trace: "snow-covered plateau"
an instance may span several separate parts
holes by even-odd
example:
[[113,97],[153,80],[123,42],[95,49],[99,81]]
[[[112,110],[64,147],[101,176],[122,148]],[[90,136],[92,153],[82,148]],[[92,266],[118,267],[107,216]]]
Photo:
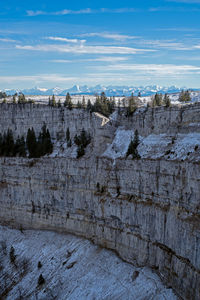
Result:
[[[19,299],[43,299],[47,300],[56,299],[62,300],[71,299],[76,300],[93,299],[132,299],[143,300],[147,299],[160,300],[173,300],[177,299],[170,288],[165,288],[157,275],[147,268],[137,268],[130,264],[123,262],[115,253],[96,246],[87,240],[70,235],[66,235],[47,231],[17,230],[11,229],[4,227],[0,227],[0,299],[14,300]],[[41,273],[45,283],[38,284],[38,279]],[[14,260],[12,260],[11,247],[14,249]]]

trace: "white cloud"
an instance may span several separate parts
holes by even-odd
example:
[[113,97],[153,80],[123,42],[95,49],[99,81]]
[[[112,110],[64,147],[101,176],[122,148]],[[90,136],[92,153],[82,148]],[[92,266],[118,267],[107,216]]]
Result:
[[138,12],[139,10],[132,8],[119,8],[113,9],[103,8],[94,10],[90,8],[85,8],[87,9],[76,10],[72,10],[66,9],[59,11],[50,12],[38,10],[39,11],[27,10],[26,12],[27,16],[31,17],[35,16],[44,15],[66,15],[75,14],[73,15],[80,14],[86,14],[105,13],[117,13],[115,14],[122,13],[129,13]]
[[27,12],[26,10],[27,16],[32,16],[45,15],[48,13],[44,11],[36,11],[28,10]]
[[86,41],[87,40],[72,39],[65,38],[61,37],[47,37],[45,38],[49,40],[58,41],[72,43],[80,43],[78,42],[82,43],[85,43]]
[[187,46],[182,43],[171,40],[142,40],[141,39],[140,44],[145,45],[150,45],[152,47],[163,48],[177,50],[181,51],[186,50],[192,50],[192,46]]
[[0,76],[0,81],[3,83],[7,83],[28,82],[33,82],[37,83],[46,82],[53,82],[51,83],[60,82],[72,82],[75,80],[77,80],[77,77],[68,77],[63,75],[55,74],[40,74],[42,75],[37,75],[11,76]]
[[0,41],[3,42],[15,42],[17,41],[12,39],[6,38],[0,38]]
[[[106,66],[96,67],[98,71],[99,70],[118,71],[134,71],[139,72],[144,74],[161,75],[167,76],[168,75],[175,75],[179,74],[182,75],[184,74],[199,73],[200,69],[200,67],[189,65],[183,65],[163,64],[113,64],[115,65],[110,65]],[[137,75],[138,77],[138,72]]]
[[94,33],[96,32],[92,33],[86,33],[81,35],[81,36],[86,37],[100,37],[108,39],[112,39],[120,41],[128,40],[131,39],[135,39],[139,37],[135,36],[132,36],[128,35],[116,34],[103,32],[97,33],[98,32]]
[[16,46],[17,49],[33,51],[60,52],[68,53],[85,54],[134,54],[142,52],[154,52],[157,50],[145,49],[140,49],[128,47],[108,46],[87,46],[82,44],[80,45],[38,45],[34,46],[26,45],[25,46],[17,45]]
[[26,10],[27,16],[32,16],[30,17],[41,15],[62,15],[79,14],[90,14],[96,12],[92,10],[89,8],[85,8],[87,9],[77,10],[73,10],[65,9],[61,11],[54,12],[40,11],[27,10],[27,12]]
[[69,63],[86,62],[106,62],[113,63],[121,61],[125,61],[128,60],[128,57],[121,57],[109,56],[105,56],[103,57],[99,57],[92,59],[78,59],[72,60],[74,59],[70,60],[60,59],[50,60],[50,62],[57,63]]

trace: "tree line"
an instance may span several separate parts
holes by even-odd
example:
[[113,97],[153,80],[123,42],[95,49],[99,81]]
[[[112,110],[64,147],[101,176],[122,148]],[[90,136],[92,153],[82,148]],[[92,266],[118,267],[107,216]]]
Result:
[[21,157],[25,157],[28,155],[29,158],[38,158],[47,154],[48,154],[52,153],[53,149],[53,145],[51,139],[51,137],[49,131],[46,127],[44,124],[39,135],[37,139],[33,127],[32,129],[28,129],[26,137],[26,140],[23,136],[21,137],[18,136],[16,140],[14,139],[12,130],[8,129],[6,133],[2,134],[0,134],[0,156],[16,157],[17,156]]
[[[102,92],[101,95],[96,95],[96,98],[94,103],[92,104],[89,98],[86,104],[86,101],[84,96],[82,97],[82,101],[78,101],[76,105],[72,103],[72,99],[69,93],[67,93],[63,106],[71,110],[74,108],[83,109],[87,110],[89,112],[97,112],[101,113],[106,116],[108,116],[114,111],[115,105],[115,98],[113,97],[107,98],[104,92]],[[54,95],[51,97],[49,97],[48,105],[54,107],[61,107],[62,105],[60,100],[59,99],[57,103]]]
[[[164,94],[164,97],[162,94],[156,93],[152,98],[151,102],[147,105],[153,107],[159,106],[163,106],[170,107],[171,106],[171,102],[170,98],[168,94]],[[182,90],[180,94],[179,93],[178,101],[183,102],[190,102],[191,100],[191,96],[189,91],[187,89],[186,91]]]

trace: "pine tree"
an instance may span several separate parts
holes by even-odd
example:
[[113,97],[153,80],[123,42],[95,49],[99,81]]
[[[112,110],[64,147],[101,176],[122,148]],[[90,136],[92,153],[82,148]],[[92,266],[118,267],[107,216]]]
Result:
[[19,135],[15,143],[14,152],[14,156],[16,156],[25,157],[26,155],[26,150],[25,141],[23,135],[20,139]]
[[53,149],[53,145],[51,141],[51,137],[48,128],[46,131],[46,135],[44,141],[44,146],[45,154],[49,154],[52,153]]
[[70,131],[68,126],[66,133],[66,139],[68,143],[70,139]]
[[86,108],[88,112],[92,112],[93,110],[93,106],[90,100],[91,99],[88,99],[87,106],[87,108]]
[[36,157],[38,157],[38,147],[35,134],[33,127],[31,130],[29,127],[27,134],[26,142],[29,153],[29,157],[31,158]]
[[59,99],[58,103],[58,107],[59,107],[63,106],[61,104],[61,100]]
[[161,106],[162,104],[162,94],[160,94],[156,93],[154,98],[155,104],[155,106]]
[[51,105],[54,107],[56,107],[56,103],[55,96],[53,94],[52,99]]
[[139,153],[138,152],[137,148],[139,144],[139,138],[138,131],[136,128],[134,135],[134,139],[132,140],[131,141],[128,148],[126,155],[126,157],[130,155],[132,155],[132,159],[139,159],[140,157]]
[[37,147],[37,155],[38,157],[43,156],[47,154],[53,153],[52,152],[53,148],[53,144],[52,144],[50,135],[49,131],[46,127],[46,124],[44,124],[38,138]]
[[23,104],[27,102],[27,101],[24,94],[22,93],[20,94],[19,94],[18,98],[18,102],[19,104]]
[[3,154],[3,137],[1,133],[0,134],[0,156],[4,155]]
[[16,99],[16,96],[14,94],[13,97],[13,104],[16,104],[17,103]]
[[187,91],[183,91],[183,89],[179,95],[179,101],[182,102],[187,102],[191,101],[191,98],[190,93],[187,89]]
[[71,97],[69,93],[67,93],[64,104],[65,108],[66,107],[70,110],[72,110],[73,106],[71,99]]
[[77,108],[80,109],[82,108],[82,105],[79,100],[77,103]]
[[135,98],[133,94],[133,92],[131,96],[128,100],[128,106],[126,116],[131,116],[135,111],[137,107],[136,99]]
[[11,129],[8,129],[7,133],[5,137],[5,144],[4,149],[5,155],[10,157],[14,156],[14,148],[15,144],[14,142],[13,133]]
[[72,141],[71,141],[69,128],[68,127],[66,133],[67,147],[71,147],[72,145]]
[[166,107],[170,107],[171,106],[171,102],[169,96],[166,94],[165,93],[163,101]]
[[80,135],[79,136],[75,135],[74,140],[75,144],[78,146],[77,153],[77,158],[78,158],[84,155],[85,154],[85,150],[84,150],[91,141],[91,137],[90,134],[86,133],[85,129],[83,128]]
[[83,96],[82,101],[82,108],[85,109],[86,109],[86,105],[85,96]]

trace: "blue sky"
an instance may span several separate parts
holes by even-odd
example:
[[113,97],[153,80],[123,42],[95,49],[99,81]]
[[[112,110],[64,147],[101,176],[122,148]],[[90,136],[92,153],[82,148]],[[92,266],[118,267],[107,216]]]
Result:
[[200,0],[171,0],[101,1],[64,1],[0,0],[0,88],[26,88],[36,86],[48,88],[58,86],[64,88],[70,87],[75,84],[93,86],[97,84],[110,85],[133,85],[137,86],[154,84],[163,85],[172,85],[192,87],[200,87]]

